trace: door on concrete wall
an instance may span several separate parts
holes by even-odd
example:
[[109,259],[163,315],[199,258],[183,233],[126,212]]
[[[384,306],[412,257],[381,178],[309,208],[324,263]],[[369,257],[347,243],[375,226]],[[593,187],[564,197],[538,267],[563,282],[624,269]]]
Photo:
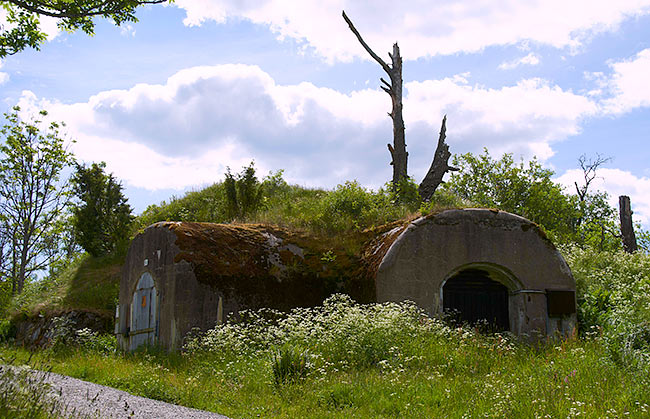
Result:
[[156,332],[156,321],[157,295],[154,282],[152,277],[149,273],[145,272],[140,278],[135,289],[131,306],[130,337],[130,351],[144,344],[151,345],[155,344]]
[[443,288],[443,307],[445,311],[455,313],[457,319],[464,323],[474,324],[483,320],[488,322],[492,330],[499,331],[509,330],[508,299],[508,289],[502,284],[491,279],[487,272],[477,269],[467,269],[448,279]]

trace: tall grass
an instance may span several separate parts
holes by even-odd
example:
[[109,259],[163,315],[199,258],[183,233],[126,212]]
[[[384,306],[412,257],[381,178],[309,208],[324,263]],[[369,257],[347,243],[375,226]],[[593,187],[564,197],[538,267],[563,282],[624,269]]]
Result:
[[27,419],[48,419],[61,417],[72,418],[80,418],[81,416],[70,410],[63,401],[57,398],[51,387],[46,381],[48,371],[41,365],[37,365],[46,370],[31,369],[24,366],[14,366],[14,359],[0,358],[0,413],[0,418]]
[[[122,389],[140,395],[221,413],[231,417],[498,417],[644,417],[650,408],[650,376],[642,369],[622,366],[611,358],[605,339],[596,334],[585,338],[525,344],[506,334],[483,335],[470,328],[454,328],[426,316],[411,303],[358,304],[338,294],[326,301],[324,306],[281,314],[266,310],[249,312],[240,323],[227,322],[204,334],[191,338],[182,354],[167,354],[157,351],[122,354],[96,350],[89,346],[68,346],[41,352],[39,356],[48,358],[55,371]],[[5,347],[2,351],[27,356],[18,349]]]

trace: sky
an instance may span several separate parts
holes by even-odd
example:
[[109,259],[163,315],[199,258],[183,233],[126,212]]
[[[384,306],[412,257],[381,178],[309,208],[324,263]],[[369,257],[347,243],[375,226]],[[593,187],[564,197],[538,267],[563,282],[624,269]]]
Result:
[[615,206],[619,195],[630,195],[635,219],[650,227],[650,0],[435,1],[263,0],[178,0],[172,5],[142,6],[137,14],[140,21],[116,28],[109,20],[96,19],[95,35],[59,32],[53,19],[42,22],[49,36],[40,51],[27,50],[0,61],[0,109],[5,112],[18,103],[26,114],[45,108],[54,120],[66,122],[66,135],[77,158],[86,163],[103,161],[120,182],[137,214],[150,205],[222,180],[227,166],[237,173],[253,160],[260,176],[283,169],[286,181],[309,187],[331,188],[350,179],[375,190],[393,177],[387,143],[392,142],[391,101],[379,86],[383,71],[361,46],[340,15],[344,9],[371,48],[386,62],[396,40],[403,56],[404,115],[410,175],[419,183],[430,166],[443,116],[447,114],[447,142],[452,153],[480,153],[486,147],[495,158],[507,153],[525,161],[536,157],[570,193],[582,176],[577,159],[612,158],[598,172],[592,188],[608,192]]

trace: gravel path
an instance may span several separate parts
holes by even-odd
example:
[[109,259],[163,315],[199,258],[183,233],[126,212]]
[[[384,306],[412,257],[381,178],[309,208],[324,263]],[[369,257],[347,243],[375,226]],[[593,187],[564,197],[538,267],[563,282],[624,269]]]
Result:
[[[52,389],[53,394],[66,408],[66,416],[100,418],[117,418],[190,419],[228,419],[226,416],[171,404],[142,397],[132,395],[126,392],[112,388],[53,373],[44,373],[44,382],[49,383]],[[34,374],[41,375],[41,371],[34,371]],[[0,370],[7,367],[1,365]]]

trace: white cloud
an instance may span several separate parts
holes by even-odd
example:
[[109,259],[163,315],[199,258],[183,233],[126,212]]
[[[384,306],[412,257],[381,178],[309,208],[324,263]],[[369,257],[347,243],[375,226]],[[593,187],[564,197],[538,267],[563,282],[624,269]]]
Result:
[[[1,85],[9,81],[9,74],[5,72],[0,72],[0,85]],[[3,62],[4,61],[0,60],[0,70],[3,66]]]
[[252,1],[219,0],[176,0],[175,5],[186,11],[185,25],[200,25],[210,20],[222,23],[229,19],[247,19],[257,24],[266,25],[281,39],[292,38],[313,47],[316,52],[330,61],[339,60],[348,61],[353,57],[369,58],[347,27],[341,16],[344,9],[370,46],[384,58],[394,41],[399,40],[405,60],[432,55],[479,51],[488,46],[537,43],[560,48],[576,48],[596,33],[615,30],[625,19],[650,13],[650,0],[572,0],[501,1],[473,0],[434,3],[422,0],[396,3],[388,0],[378,0],[371,3],[343,0],[319,1],[268,0]]
[[[633,221],[642,223],[647,226],[650,222],[650,178],[636,176],[630,172],[618,169],[600,168],[597,173],[597,176],[589,187],[593,192],[598,190],[608,192],[610,199],[610,203],[613,207],[618,208],[618,196],[623,195],[630,196],[633,213]],[[565,186],[570,193],[575,190],[574,181],[581,185],[584,181],[582,171],[578,169],[574,169],[566,172],[555,180]]]
[[523,57],[509,61],[504,62],[498,66],[499,69],[508,70],[514,69],[521,65],[529,65],[534,66],[539,64],[540,62],[539,56],[533,53],[529,53],[529,54]]
[[434,126],[439,120],[439,115],[448,114],[454,127],[454,137],[472,151],[478,151],[487,146],[496,156],[508,151],[529,158],[535,155],[542,160],[549,158],[553,153],[549,144],[580,132],[580,123],[583,119],[596,113],[597,109],[596,105],[586,98],[552,85],[540,79],[531,79],[523,80],[513,86],[506,86],[499,89],[491,89],[467,84],[461,79],[445,79],[420,82],[411,82],[406,84],[409,93],[404,105],[404,112],[409,120],[423,120]]
[[[254,158],[262,174],[271,169],[285,169],[289,180],[312,186],[331,187],[343,181],[356,178],[364,184],[377,187],[390,178],[389,156],[385,144],[392,141],[391,121],[386,114],[390,107],[390,98],[383,91],[365,89],[346,94],[307,83],[281,86],[257,66],[231,64],[190,68],[178,72],[161,85],[139,84],[130,89],[101,92],[83,103],[65,104],[40,100],[29,92],[24,92],[21,104],[25,109],[47,107],[53,119],[65,121],[76,141],[75,152],[85,161],[106,161],[109,169],[128,184],[149,189],[180,188],[217,181],[226,167],[239,168]],[[470,75],[466,73],[451,78],[405,83],[404,113],[411,175],[421,178],[430,164],[442,115],[448,114],[448,140],[453,153],[478,152],[487,147],[496,155],[508,151],[527,158],[537,155],[542,160],[552,156],[551,144],[579,132],[581,120],[596,112],[596,106],[587,99],[538,79],[524,80],[515,85],[494,89],[469,84]]]
[[136,33],[136,29],[130,24],[123,24],[120,28],[120,33],[122,36],[126,36],[135,37]]
[[623,113],[638,107],[646,107],[650,106],[650,85],[648,82],[648,76],[650,73],[650,49],[644,49],[631,59],[613,63],[609,65],[613,69],[613,73],[609,81],[605,83],[601,82],[600,86],[605,86],[612,96],[603,101],[603,108],[605,112],[617,114]]

